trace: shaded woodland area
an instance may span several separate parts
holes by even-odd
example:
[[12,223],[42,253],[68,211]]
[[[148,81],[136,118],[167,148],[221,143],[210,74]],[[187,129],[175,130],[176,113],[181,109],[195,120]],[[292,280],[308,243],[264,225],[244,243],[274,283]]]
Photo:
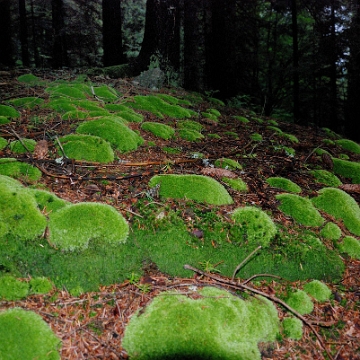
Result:
[[86,0],[22,0],[16,1],[0,0],[0,65],[2,69],[17,67],[33,67],[45,69],[74,68],[78,69],[125,64],[131,64],[129,76],[136,75],[152,66],[160,66],[166,75],[168,84],[213,95],[227,101],[234,106],[250,108],[263,115],[270,115],[302,125],[312,124],[321,127],[327,127],[356,141],[360,141],[360,97],[360,0],[354,0],[189,0]]

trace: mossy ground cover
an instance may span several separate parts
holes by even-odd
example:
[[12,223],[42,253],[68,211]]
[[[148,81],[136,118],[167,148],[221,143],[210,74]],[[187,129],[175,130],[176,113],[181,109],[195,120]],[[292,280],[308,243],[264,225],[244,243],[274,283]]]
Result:
[[[179,277],[190,278],[194,274],[182,266],[187,263],[218,275],[231,277],[235,269],[257,245],[262,245],[236,274],[236,278],[247,279],[254,275],[266,273],[283,277],[271,283],[265,276],[257,279],[267,281],[268,288],[295,281],[311,297],[314,307],[318,306],[320,289],[302,286],[315,279],[329,283],[336,288],[344,275],[347,264],[359,257],[359,241],[356,226],[357,211],[348,199],[343,204],[343,197],[325,195],[326,189],[317,193],[322,186],[338,186],[322,177],[319,183],[308,171],[323,171],[320,157],[315,155],[304,165],[311,150],[303,144],[325,145],[321,137],[308,141],[302,128],[281,122],[272,122],[245,111],[225,108],[219,101],[209,102],[200,95],[178,96],[165,94],[137,95],[140,100],[131,96],[124,103],[120,97],[127,89],[116,89],[80,79],[73,81],[48,82],[35,85],[48,91],[42,102],[28,109],[30,119],[42,119],[20,126],[20,117],[6,117],[22,139],[33,136],[37,142],[45,136],[50,145],[46,161],[14,159],[15,155],[7,144],[18,139],[7,135],[2,153],[7,158],[1,161],[17,164],[3,173],[22,179],[23,184],[7,179],[2,181],[4,200],[25,210],[14,215],[4,204],[0,219],[0,273],[15,280],[14,284],[26,284],[28,294],[42,291],[44,277],[55,285],[54,291],[89,299],[99,296],[83,293],[111,288],[120,296],[113,286],[133,286],[131,296],[153,297],[153,285],[161,275],[171,282]],[[123,129],[127,128],[137,137],[146,136],[147,143],[122,152],[121,157],[113,142],[115,156],[104,167],[75,161],[63,164],[56,159],[62,155],[57,142],[67,136],[73,136],[76,130],[104,115]],[[104,239],[114,234],[106,227],[112,223],[103,217],[101,223],[82,221],[80,216],[71,214],[72,203],[106,203],[126,220],[130,229],[126,239],[111,247]],[[208,188],[202,183],[170,183],[168,188],[151,181],[152,176],[199,176],[203,168],[214,164],[217,159],[226,159],[226,166],[217,166],[220,176],[212,179],[217,184],[222,184],[232,200],[220,205],[207,200],[217,194],[218,186]],[[334,170],[345,184],[356,179],[356,165],[359,161],[356,153],[333,142],[326,145],[334,159]],[[58,229],[79,239],[87,232],[86,241],[77,247],[61,249],[62,243],[51,237],[55,228],[45,231],[50,221],[58,217]],[[162,139],[140,127],[144,120],[162,125],[169,124],[177,130],[174,138]],[[289,211],[282,211],[280,207],[287,199],[275,199],[280,190],[302,194],[290,201]],[[304,344],[299,327],[291,322],[283,328],[285,333]],[[314,203],[324,220],[314,223],[307,222],[310,202]],[[244,216],[237,220],[237,215],[249,207],[259,209],[258,216]],[[233,183],[239,179],[221,177],[221,170],[231,170],[245,182]],[[110,174],[108,179],[83,181],[73,176],[78,174],[90,178]],[[70,116],[65,120],[62,116],[68,111],[84,113],[84,119]],[[316,204],[317,199],[329,196],[333,198],[332,204]],[[108,299],[101,306],[112,306],[111,314],[116,317],[115,302]],[[342,172],[344,157],[341,152],[347,153],[346,166],[352,172]],[[97,327],[97,336],[103,340],[107,330]],[[22,225],[10,227],[19,229],[19,233],[8,229],[13,220]],[[214,116],[215,122],[201,116],[202,111]],[[72,352],[76,346],[70,346],[64,336],[66,351]],[[81,222],[85,223],[84,230],[77,233],[76,225]],[[21,195],[21,201],[10,201],[8,196]],[[296,150],[288,154],[285,149],[293,143]],[[39,224],[34,230],[21,221]],[[271,178],[286,179],[281,183],[271,183]],[[13,108],[18,111],[22,102],[13,102]],[[0,128],[11,134],[5,122]],[[276,133],[270,142],[267,136],[271,131]],[[59,215],[70,212],[69,220]],[[29,220],[28,213],[41,221]],[[91,86],[100,92],[94,96]],[[186,132],[184,140],[179,135],[181,131]],[[142,279],[134,283],[134,274]],[[125,316],[124,321],[132,311],[131,306]],[[241,118],[252,120],[246,125]],[[282,129],[283,134],[268,125]],[[123,142],[131,140],[131,136],[124,137]],[[87,312],[85,305],[78,313]],[[357,196],[348,195],[357,203]],[[201,153],[202,157],[192,157],[196,153]],[[32,170],[38,175],[31,179]],[[259,214],[265,213],[267,222]],[[342,209],[338,214],[332,209]],[[331,306],[338,307],[336,300]],[[94,320],[101,319],[93,314]],[[85,320],[78,318],[78,324]]]

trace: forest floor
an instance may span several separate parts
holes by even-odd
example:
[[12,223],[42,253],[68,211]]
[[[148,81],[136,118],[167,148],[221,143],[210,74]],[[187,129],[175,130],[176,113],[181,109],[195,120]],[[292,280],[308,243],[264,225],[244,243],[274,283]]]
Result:
[[[235,158],[245,167],[240,176],[248,186],[248,192],[229,191],[235,204],[224,208],[230,210],[245,204],[252,204],[271,212],[275,221],[290,229],[294,222],[278,209],[275,195],[281,192],[265,183],[264,179],[273,176],[286,177],[300,186],[304,196],[314,196],[323,186],[315,182],[307,171],[309,167],[325,167],[321,159],[313,150],[323,145],[322,141],[326,136],[322,130],[314,127],[302,127],[289,123],[277,121],[282,131],[293,134],[299,139],[299,143],[292,143],[284,138],[281,144],[294,148],[297,154],[293,157],[287,156],[284,151],[275,151],[272,142],[275,133],[259,122],[253,121],[245,127],[234,120],[233,115],[248,116],[249,112],[245,109],[221,107],[221,125],[200,116],[198,120],[205,128],[204,132],[220,134],[222,139],[211,139],[207,137],[200,141],[190,142],[178,138],[169,140],[156,139],[156,146],[141,146],[135,151],[121,155],[121,159],[128,163],[117,163],[112,166],[98,166],[91,174],[94,178],[98,175],[99,180],[81,181],[70,177],[54,161],[42,162],[43,176],[39,182],[60,197],[73,203],[88,201],[109,203],[117,208],[132,225],[136,217],[136,204],[140,194],[146,193],[150,177],[157,173],[192,174],[202,174],[203,164],[190,156],[198,151],[210,159],[231,157],[237,154],[245,155]],[[0,301],[0,310],[16,306],[35,311],[48,323],[62,342],[61,358],[66,359],[127,359],[128,355],[121,345],[121,340],[130,317],[138,310],[144,307],[159,293],[173,288],[184,289],[192,285],[219,285],[218,281],[195,274],[191,278],[170,277],[157,269],[156,264],[146,267],[139,283],[148,285],[145,292],[142,287],[127,280],[122,283],[99,287],[99,291],[86,293],[76,297],[59,288],[46,295],[33,295],[21,301]],[[332,327],[315,326],[333,359],[341,360],[360,359],[360,261],[343,257],[346,269],[340,282],[328,285],[333,293],[333,300],[321,304],[316,302],[314,311],[306,318],[314,322],[332,322]],[[23,110],[19,119],[0,127],[0,135],[10,141],[19,138],[47,139],[47,133],[55,130],[59,137],[71,133],[76,120],[62,120],[59,116],[49,119],[49,112],[39,107],[29,110]],[[328,358],[321,344],[310,328],[305,326],[303,338],[299,341],[283,339],[270,348],[262,349],[262,359],[319,359]],[[44,98],[48,96],[42,87],[30,87],[19,83],[16,78],[20,73],[2,73],[0,84],[0,103],[13,98],[32,96]],[[138,94],[145,95],[148,90],[135,86],[130,79],[108,79],[99,77],[91,80],[97,83],[109,84],[119,91],[125,99]],[[269,295],[274,293],[275,281],[252,285],[257,289]],[[45,71],[41,76],[52,81],[71,74]],[[132,130],[138,130],[146,141],[154,141],[154,137],[140,129],[140,123],[130,123]],[[122,179],[104,182],[99,178],[105,174],[128,174]],[[185,90],[164,88],[160,91],[175,96],[184,96]],[[199,113],[215,105],[205,101],[196,105]],[[181,154],[170,154],[162,150],[165,146],[182,149]],[[56,147],[50,144],[47,160],[55,159]],[[34,116],[47,117],[48,121],[35,124],[30,121]],[[263,141],[255,142],[249,138],[254,132],[262,134]],[[0,157],[15,157],[7,147],[0,152]],[[155,115],[141,111],[147,121],[157,121]],[[82,175],[88,173],[84,167],[72,168]],[[284,282],[282,286],[298,287],[299,283]],[[348,153],[352,160],[360,162],[360,156]],[[342,153],[344,149],[332,148],[332,152]],[[353,197],[360,203],[360,195],[354,192]],[[284,316],[283,309],[278,308],[280,318]],[[344,184],[351,183],[346,179],[341,179]],[[16,156],[22,159],[28,155]],[[241,171],[233,170],[239,175]],[[233,135],[235,128],[237,137]],[[256,157],[248,155],[256,153]]]

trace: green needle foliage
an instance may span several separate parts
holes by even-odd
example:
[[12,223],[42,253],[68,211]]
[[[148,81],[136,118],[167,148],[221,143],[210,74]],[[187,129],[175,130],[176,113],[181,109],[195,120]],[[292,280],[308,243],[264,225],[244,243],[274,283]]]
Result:
[[270,186],[281,189],[288,192],[295,193],[299,193],[301,192],[301,188],[296,184],[290,180],[285,178],[279,177],[271,177],[273,178],[268,178],[266,181]]
[[255,246],[267,247],[277,232],[277,229],[271,218],[263,211],[255,207],[247,206],[235,210],[232,217],[235,222],[235,225],[232,229],[232,240],[240,243],[245,242],[252,248]]
[[333,188],[324,188],[319,191],[319,196],[312,199],[312,201],[316,207],[335,217],[337,219],[342,220],[349,231],[356,235],[360,236],[360,210],[359,206],[355,200],[349,195],[345,192],[339,189]]
[[225,291],[214,288],[208,287],[197,291],[198,298],[195,300],[185,296],[174,293],[163,293],[156,297],[145,310],[143,314],[139,313],[132,317],[125,330],[123,345],[129,354],[131,359],[229,359],[260,360],[261,356],[258,346],[258,342],[274,342],[279,331],[279,322],[276,308],[269,300],[262,298],[245,301]]
[[59,351],[61,347],[61,343],[44,320],[38,315],[32,311],[28,311],[18,308],[14,308],[0,312],[0,358],[9,360],[28,359],[55,360],[60,359]]
[[117,245],[125,242],[129,232],[129,228],[126,221],[119,212],[109,205],[98,203],[80,203],[67,206],[50,215],[49,228],[50,235],[49,238],[50,243],[56,247],[66,251],[83,250],[88,247],[90,241],[96,241],[110,245]]
[[165,198],[184,199],[189,199],[201,202],[217,205],[233,204],[233,200],[224,187],[218,182],[210,177],[198,175],[159,175],[152,178],[149,183],[149,187],[154,187],[159,184],[160,188],[159,192],[161,196]]
[[310,295],[315,299],[320,302],[324,302],[330,299],[332,293],[330,289],[327,286],[327,285],[322,282],[318,280],[314,280],[310,282],[306,284],[305,284],[303,289],[306,293]]
[[320,214],[316,209],[310,200],[306,198],[291,194],[280,194],[276,196],[276,199],[280,200],[281,204],[278,208],[282,211],[287,215],[291,216],[291,217],[302,225],[315,227],[320,226],[324,223],[324,220]]

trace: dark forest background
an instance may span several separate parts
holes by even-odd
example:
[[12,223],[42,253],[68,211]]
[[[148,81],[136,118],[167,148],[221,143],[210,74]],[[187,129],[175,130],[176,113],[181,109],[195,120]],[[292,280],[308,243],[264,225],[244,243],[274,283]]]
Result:
[[250,108],[263,115],[276,117],[304,125],[311,124],[320,127],[327,127],[356,141],[360,141],[360,0],[146,0],[0,0],[0,68],[5,69],[17,67],[48,69],[105,67],[128,63],[133,76],[152,67],[160,67],[165,74],[168,84],[178,86],[212,95],[227,101],[229,105]]

